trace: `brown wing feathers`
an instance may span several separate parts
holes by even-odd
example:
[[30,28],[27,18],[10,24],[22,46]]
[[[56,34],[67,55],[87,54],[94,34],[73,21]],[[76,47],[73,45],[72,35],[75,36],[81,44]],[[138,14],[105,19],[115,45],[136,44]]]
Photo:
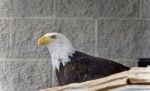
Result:
[[56,71],[58,79],[59,85],[65,85],[71,83],[81,82],[94,79],[100,78],[111,75],[112,74],[127,70],[129,70],[129,68],[124,66],[120,64],[109,60],[98,58],[91,56],[85,54],[77,51],[73,56],[74,57],[70,57],[71,61],[72,62],[68,62],[64,67],[61,65],[60,66],[60,70],[58,71]]

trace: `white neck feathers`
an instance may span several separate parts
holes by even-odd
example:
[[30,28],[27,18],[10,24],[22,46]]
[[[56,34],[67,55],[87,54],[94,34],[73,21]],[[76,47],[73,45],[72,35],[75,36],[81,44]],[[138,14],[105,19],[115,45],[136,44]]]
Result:
[[71,43],[68,39],[64,37],[64,38],[58,40],[52,44],[51,45],[47,45],[48,48],[51,55],[51,57],[52,65],[53,69],[57,69],[59,72],[60,63],[61,65],[61,62],[64,67],[66,63],[71,61],[69,57],[69,56],[72,57],[74,52],[75,52],[75,50]]

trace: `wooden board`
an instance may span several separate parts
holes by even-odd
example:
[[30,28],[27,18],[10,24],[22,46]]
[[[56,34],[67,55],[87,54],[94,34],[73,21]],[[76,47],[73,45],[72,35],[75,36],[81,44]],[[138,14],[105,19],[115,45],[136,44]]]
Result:
[[64,86],[61,86],[45,89],[39,91],[103,91],[107,90],[107,91],[111,90],[110,91],[114,89],[120,89],[118,88],[126,89],[123,87],[127,86],[136,85],[140,87],[144,85],[148,86],[149,84],[150,86],[150,68],[141,68],[135,67],[131,69],[131,70],[115,74],[107,77],[94,80],[84,82],[80,83],[75,83]]

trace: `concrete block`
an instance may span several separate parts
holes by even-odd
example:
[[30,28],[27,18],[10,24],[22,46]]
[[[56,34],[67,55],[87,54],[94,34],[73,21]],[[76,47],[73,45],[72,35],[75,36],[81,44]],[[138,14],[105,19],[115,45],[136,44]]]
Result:
[[56,2],[55,8],[56,12],[55,10],[55,15],[59,17],[95,17],[102,18],[100,17],[111,18],[115,18],[113,17],[118,18],[118,17],[121,18],[134,18],[139,16],[139,9],[138,0],[55,0]]
[[0,17],[8,17],[12,16],[13,9],[12,0],[1,0],[0,3]]
[[[141,32],[144,30],[141,27],[142,22],[138,20],[99,20],[98,27],[98,52],[100,57],[111,58],[134,58],[141,57],[143,56],[139,55],[139,49],[137,43],[138,43],[140,38],[141,38]],[[141,43],[143,42],[142,40]]]
[[51,87],[52,83],[51,85],[51,64],[49,59],[37,60],[39,59],[24,60],[20,59],[16,60],[15,59],[11,60],[6,60],[0,61],[0,91],[35,91],[46,88]]
[[10,45],[9,47],[10,32],[9,31],[10,27],[10,23],[9,22],[11,21],[7,20],[0,19],[0,57],[2,58],[9,57],[9,49]]
[[141,0],[142,4],[142,8],[141,6],[142,10],[141,8],[142,17],[145,18],[150,18],[150,0]]
[[54,23],[53,21],[44,19],[45,20],[28,19],[14,19],[11,25],[12,26],[11,41],[11,57],[20,58],[50,58],[50,56],[48,50],[45,46],[38,46],[37,42],[38,38],[42,36],[44,34],[51,31],[51,27],[53,27],[53,23]]
[[150,21],[146,21],[148,20],[144,21],[143,20],[141,27],[141,32],[138,33],[139,36],[137,37],[139,37],[137,43],[136,42],[138,53],[139,51],[139,57],[142,58],[149,58],[150,56]]
[[45,16],[43,17],[48,17],[52,15],[53,9],[52,0],[12,0],[13,2],[13,16],[18,17],[41,17]]

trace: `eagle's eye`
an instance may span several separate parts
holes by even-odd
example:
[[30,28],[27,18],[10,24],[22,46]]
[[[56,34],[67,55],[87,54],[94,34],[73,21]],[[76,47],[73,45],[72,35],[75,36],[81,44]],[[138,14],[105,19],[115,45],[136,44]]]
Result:
[[51,38],[56,39],[57,38],[56,35],[52,35]]

